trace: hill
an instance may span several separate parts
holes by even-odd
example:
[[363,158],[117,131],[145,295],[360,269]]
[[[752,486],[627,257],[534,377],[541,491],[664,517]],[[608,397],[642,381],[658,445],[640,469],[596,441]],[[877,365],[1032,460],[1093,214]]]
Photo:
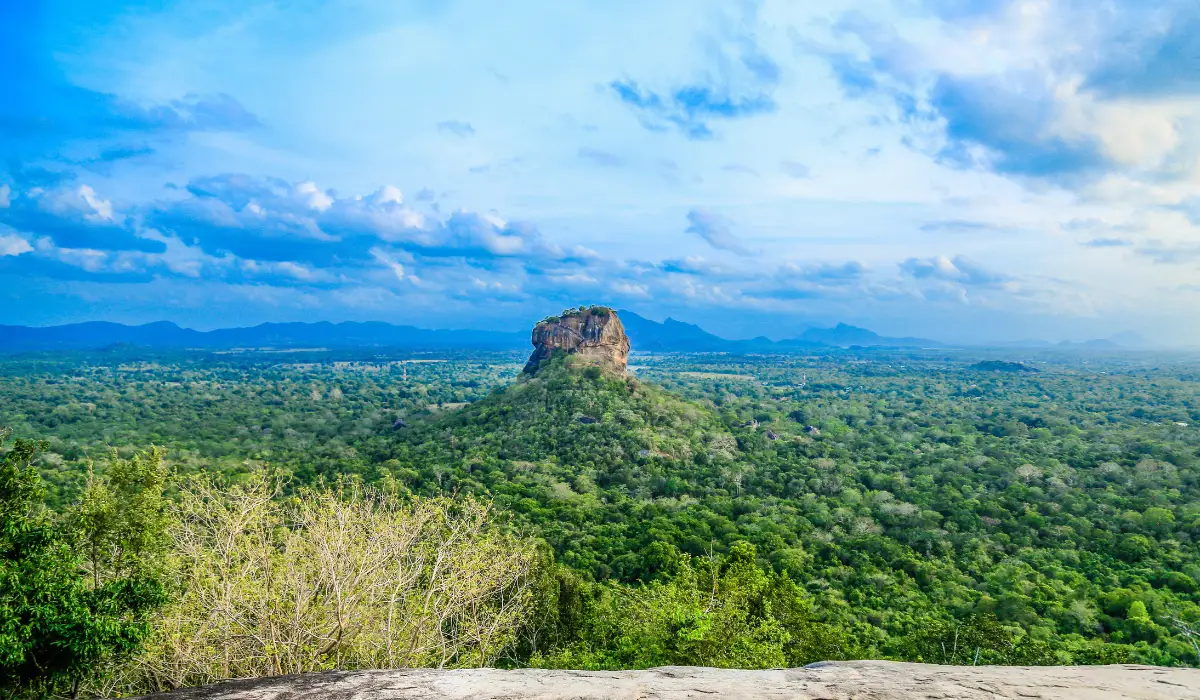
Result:
[[[737,448],[737,440],[713,411],[638,380],[573,366],[573,358],[557,357],[545,363],[538,372],[457,411],[414,424],[385,450],[392,464],[403,469],[410,483],[493,495],[548,540],[566,563],[602,578],[633,580],[650,575],[642,548],[657,540],[675,540],[679,545],[702,552],[707,543],[693,537],[685,537],[667,521],[629,521],[628,516],[640,509],[640,492],[653,482],[657,492],[682,496],[705,484],[716,489]],[[633,531],[652,524],[668,528],[648,537]]]
[[[451,492],[492,497],[520,530],[545,539],[558,561],[591,581],[656,582],[680,555],[697,560],[750,543],[760,565],[804,583],[817,622],[843,635],[839,654],[932,659],[942,641],[966,634],[997,641],[990,664],[1160,662],[1193,654],[1166,616],[1198,614],[1195,557],[1173,539],[1175,530],[1200,526],[1192,509],[1176,514],[1148,504],[1170,501],[1173,487],[1194,494],[1195,459],[1174,448],[1153,447],[1108,426],[1096,426],[1105,439],[1082,440],[1085,429],[1020,407],[1052,390],[1047,384],[995,383],[957,395],[929,383],[923,394],[897,395],[890,381],[856,401],[835,414],[820,395],[788,405],[761,393],[752,376],[743,376],[753,400],[739,399],[720,385],[725,372],[687,373],[715,383],[689,401],[650,383],[613,374],[558,354],[529,375],[473,404],[419,420],[358,447],[365,460],[418,495]],[[1139,509],[1152,513],[1114,523],[1112,513]],[[992,392],[982,403],[971,392]],[[573,656],[558,668],[584,662]]]
[[869,330],[841,323],[831,328],[808,328],[799,337],[777,341],[762,336],[751,339],[729,340],[708,332],[695,325],[681,322],[669,317],[660,323],[645,318],[631,311],[623,310],[617,312],[623,320],[634,349],[645,351],[684,352],[767,352],[784,353],[856,345],[866,347],[934,347],[942,345],[934,340],[909,337],[886,337]]
[[622,320],[632,346],[635,350],[663,352],[715,352],[728,351],[736,346],[736,341],[730,341],[708,332],[696,325],[678,321],[669,317],[660,323],[649,320],[631,311],[619,310],[618,314]]
[[802,342],[814,343],[845,347],[853,345],[864,346],[914,347],[933,347],[942,345],[936,341],[922,338],[908,337],[885,337],[869,330],[845,324],[840,323],[831,328],[809,328],[795,340]]

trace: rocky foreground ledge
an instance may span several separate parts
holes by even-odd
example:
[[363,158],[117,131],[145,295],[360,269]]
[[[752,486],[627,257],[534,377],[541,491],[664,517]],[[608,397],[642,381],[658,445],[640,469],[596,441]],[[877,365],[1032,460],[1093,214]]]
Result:
[[876,661],[824,662],[799,669],[750,671],[668,666],[644,671],[609,672],[475,669],[443,671],[429,669],[324,673],[229,682],[150,696],[162,700],[479,700],[527,698],[541,700],[680,700],[687,698],[822,700],[973,700],[977,699],[1110,700],[1130,698],[1141,700],[1200,700],[1200,670],[1130,665],[1079,667],[959,667]]

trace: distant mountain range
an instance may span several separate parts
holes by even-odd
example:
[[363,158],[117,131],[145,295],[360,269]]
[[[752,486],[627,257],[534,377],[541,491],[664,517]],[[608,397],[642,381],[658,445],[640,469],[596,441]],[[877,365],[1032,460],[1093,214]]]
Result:
[[428,350],[455,349],[498,350],[516,349],[529,345],[528,334],[469,330],[433,330],[375,322],[266,323],[251,327],[221,329],[204,332],[180,327],[172,322],[158,322],[136,326],[104,322],[90,322],[48,327],[0,326],[0,352],[64,349],[99,349],[121,343],[158,349],[307,348],[385,347]]
[[1055,343],[1049,341],[1032,339],[994,343],[995,347],[1025,348],[1036,349],[1040,348],[1047,349],[1058,348],[1062,349],[1097,350],[1147,349],[1152,347],[1151,343],[1140,336],[1130,333],[1121,333],[1108,338],[1079,341],[1063,341]]
[[617,310],[635,351],[747,352],[783,352],[808,348],[861,346],[908,347],[936,347],[942,344],[932,340],[917,338],[898,338],[881,336],[869,330],[841,323],[831,328],[809,328],[796,338],[777,341],[762,337],[746,340],[728,340],[707,332],[698,326],[667,318],[661,323],[649,320],[631,311]]
[[[31,351],[100,349],[120,344],[157,349],[227,350],[241,348],[390,348],[412,350],[523,350],[531,347],[529,333],[468,330],[433,330],[381,322],[266,323],[250,327],[197,331],[164,321],[135,326],[105,322],[91,322],[48,327],[0,326],[0,354]],[[669,352],[797,352],[822,348],[860,346],[867,347],[926,348],[944,346],[936,341],[922,338],[882,336],[870,330],[841,323],[829,328],[809,328],[795,338],[776,341],[763,337],[744,340],[724,339],[695,325],[668,318],[658,323],[627,310],[618,311],[634,351]],[[1120,344],[1107,340],[1055,344],[1031,340],[1006,345],[1010,347],[1035,348],[1065,348],[1099,350],[1133,347],[1138,338],[1127,333]]]

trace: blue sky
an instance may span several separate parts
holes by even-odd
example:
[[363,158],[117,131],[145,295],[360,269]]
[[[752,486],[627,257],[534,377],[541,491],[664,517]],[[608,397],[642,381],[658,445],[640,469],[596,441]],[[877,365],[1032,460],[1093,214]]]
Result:
[[280,320],[382,320],[436,327],[519,328],[567,305],[607,303],[658,319],[671,315],[731,336],[787,337],[809,326],[845,321],[888,333],[961,341],[1091,338],[1132,330],[1165,344],[1200,342],[1200,4],[1170,0],[843,0],[805,3],[683,0],[556,3],[358,0],[86,2],[46,0],[0,7],[0,323],[45,324],[101,319],[134,323],[168,319],[199,329]]

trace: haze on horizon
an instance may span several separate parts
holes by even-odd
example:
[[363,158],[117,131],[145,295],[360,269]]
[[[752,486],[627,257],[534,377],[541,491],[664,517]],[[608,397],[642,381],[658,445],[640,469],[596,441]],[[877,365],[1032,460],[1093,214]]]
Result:
[[841,0],[822,2],[503,3],[366,0],[88,2],[51,0],[0,7],[0,324],[42,325],[92,320],[140,323],[165,319],[200,329],[294,320],[378,320],[439,328],[521,329],[532,319],[584,302],[605,303],[656,319],[670,315],[728,337],[788,337],[811,325],[850,323],[888,335],[923,336],[951,342],[1084,339],[1131,331],[1168,344],[1200,343],[1200,6],[1185,0]]

